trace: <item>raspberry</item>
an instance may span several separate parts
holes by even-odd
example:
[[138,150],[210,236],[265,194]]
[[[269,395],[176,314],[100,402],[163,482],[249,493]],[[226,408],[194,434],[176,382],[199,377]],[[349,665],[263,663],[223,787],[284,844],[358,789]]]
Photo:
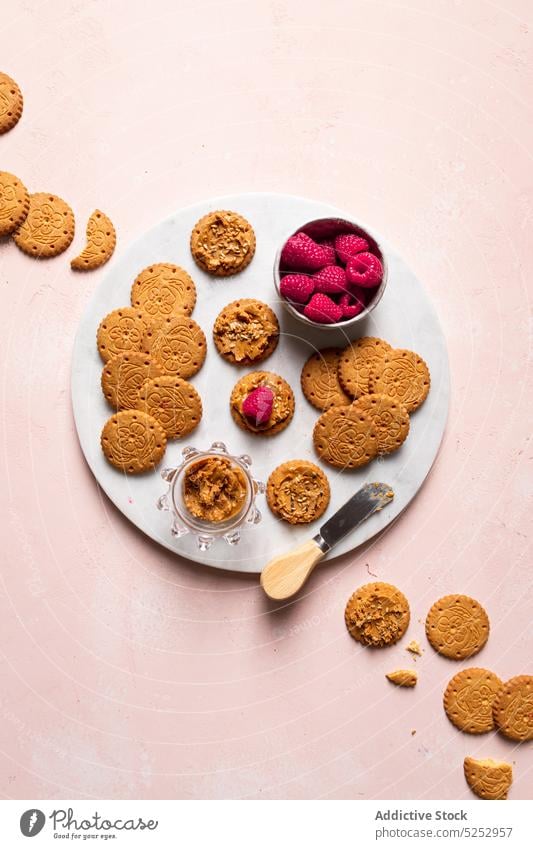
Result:
[[303,304],[307,303],[310,297],[315,290],[315,283],[312,277],[304,274],[288,274],[281,279],[280,286],[280,293],[288,300]]
[[343,293],[347,291],[346,275],[344,269],[336,265],[328,265],[313,275],[314,286],[316,292],[330,294]]
[[364,309],[364,302],[358,298],[354,298],[348,294],[343,294],[338,303],[342,310],[343,318],[351,318],[361,313]]
[[269,420],[272,413],[274,397],[274,393],[269,387],[263,386],[259,386],[247,395],[242,404],[242,412],[248,418],[257,426],[265,423]]
[[363,252],[350,259],[346,267],[346,276],[348,283],[357,285],[366,288],[371,288],[377,286],[381,282],[383,275],[383,269],[380,260],[374,255],[367,252]]
[[329,264],[335,264],[335,251],[330,246],[318,244],[305,234],[300,232],[289,238],[282,250],[280,260],[280,265],[281,269],[291,269],[303,271],[316,271]]
[[326,295],[321,293],[314,293],[304,310],[304,315],[312,321],[325,324],[331,324],[340,321],[342,317],[342,308]]
[[342,263],[347,264],[350,259],[361,252],[368,251],[369,247],[368,242],[362,237],[352,234],[343,234],[345,235],[340,235],[335,238],[334,246],[338,257]]

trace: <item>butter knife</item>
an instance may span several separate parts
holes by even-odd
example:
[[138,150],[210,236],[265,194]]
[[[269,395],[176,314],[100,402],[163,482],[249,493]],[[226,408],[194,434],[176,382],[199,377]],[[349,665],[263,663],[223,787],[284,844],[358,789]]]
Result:
[[372,515],[387,506],[395,497],[392,488],[384,483],[368,483],[356,492],[320,529],[319,533],[311,539],[286,553],[273,558],[264,568],[261,574],[260,581],[264,591],[272,600],[282,600],[292,597],[302,587],[314,568],[327,553],[342,539]]

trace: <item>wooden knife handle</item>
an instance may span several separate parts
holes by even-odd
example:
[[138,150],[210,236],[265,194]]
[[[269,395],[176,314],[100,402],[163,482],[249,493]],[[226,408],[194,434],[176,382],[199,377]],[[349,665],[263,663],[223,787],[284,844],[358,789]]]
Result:
[[291,597],[301,588],[318,562],[324,557],[324,553],[316,542],[312,539],[282,555],[275,557],[266,565],[261,574],[260,581],[265,592],[272,600],[283,600]]

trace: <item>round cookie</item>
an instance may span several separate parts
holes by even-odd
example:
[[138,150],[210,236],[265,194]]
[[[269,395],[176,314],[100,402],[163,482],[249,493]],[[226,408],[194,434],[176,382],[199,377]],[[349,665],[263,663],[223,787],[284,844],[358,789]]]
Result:
[[0,134],[6,133],[14,127],[20,119],[23,109],[23,97],[20,89],[17,83],[5,73],[0,72]]
[[134,282],[131,291],[131,300],[132,306],[143,311],[152,320],[162,320],[178,314],[189,316],[193,311],[196,301],[196,287],[190,275],[183,269],[176,265],[168,263],[157,263],[149,266],[139,273]]
[[410,613],[408,601],[401,591],[394,586],[387,583],[375,582],[360,587],[349,599],[345,609],[345,624],[351,636],[365,646],[382,647],[394,644],[404,635],[410,620]]
[[440,599],[432,606],[427,615],[426,622],[426,635],[433,648],[440,654],[449,658],[457,660],[468,658],[479,652],[488,639],[490,626],[488,617],[483,607],[475,600],[464,595],[449,595]]
[[[230,411],[233,419],[240,428],[248,432],[272,436],[284,430],[292,420],[294,413],[294,396],[291,388],[285,380],[274,373],[264,371],[250,372],[241,378],[233,388],[230,400]],[[260,386],[266,386],[272,390],[274,397],[272,413],[268,421],[263,424],[255,424],[242,413],[242,403],[249,394]]]
[[111,312],[101,321],[97,333],[97,346],[102,359],[106,362],[112,357],[118,354],[144,350],[142,346],[143,337],[146,331],[146,326],[143,314],[139,311],[130,307],[124,307]]
[[213,328],[213,336],[215,344],[221,356],[232,364],[245,365],[251,365],[267,358],[276,349],[279,338],[279,324],[276,315],[268,305],[258,300],[252,299],[240,299],[229,304],[221,310],[215,321]]
[[17,246],[24,252],[31,256],[42,258],[49,258],[59,255],[67,249],[73,240],[75,228],[74,215],[69,205],[59,197],[48,193],[31,194],[28,214],[21,226],[13,234],[13,238]]
[[182,316],[174,316],[155,323],[147,327],[143,337],[143,346],[160,366],[163,373],[174,377],[189,378],[198,372],[205,360],[207,349],[206,338],[200,326],[190,317]]
[[242,216],[235,212],[223,210],[211,212],[201,218],[195,225],[191,234],[190,245],[192,256],[199,267],[207,273],[215,276],[224,277],[238,273],[246,268],[254,256],[256,241],[253,229],[247,220]]
[[338,376],[338,366],[341,349],[337,348],[327,348],[315,352],[304,364],[301,374],[301,385],[304,396],[317,409],[324,411],[333,406],[350,405],[351,398],[345,393],[340,384]]
[[527,675],[522,675],[513,678],[503,684],[496,697],[493,704],[493,717],[498,730],[507,737],[520,742],[533,740],[533,676]]
[[369,378],[369,392],[389,395],[402,403],[409,413],[421,406],[428,394],[430,387],[430,375],[427,365],[419,355],[411,351],[400,349],[395,349],[387,354],[378,367],[374,366],[371,370]]
[[118,412],[109,419],[104,426],[101,435],[101,446],[106,459],[114,466],[121,471],[133,474],[144,472],[153,469],[161,459],[165,451],[166,445],[166,436],[163,428],[155,418],[139,410],[128,410]]
[[108,261],[112,255],[116,246],[116,232],[114,226],[109,217],[99,210],[95,210],[89,218],[86,229],[86,246],[79,255],[71,260],[71,269],[79,271],[89,271],[100,267]]
[[28,214],[30,202],[28,193],[26,188],[20,179],[14,175],[4,171],[0,171],[0,237],[8,236],[16,230],[24,221]]
[[385,341],[376,337],[362,337],[345,348],[341,353],[339,358],[338,373],[340,383],[345,392],[354,399],[369,392],[369,379],[371,370],[379,370],[386,353],[392,351],[391,346]]
[[443,697],[444,709],[448,718],[456,727],[465,732],[476,734],[486,733],[494,728],[494,723],[492,710],[495,697],[502,685],[501,680],[491,671],[481,668],[468,668],[455,675],[448,684]]
[[479,798],[491,800],[502,800],[506,799],[513,777],[511,764],[489,758],[483,759],[475,759],[467,756],[464,760],[464,771],[465,779],[470,788]]
[[410,426],[409,416],[404,406],[398,401],[385,395],[371,394],[362,396],[352,403],[353,409],[371,418],[376,434],[379,454],[387,454],[399,449],[407,437]]
[[109,403],[116,409],[132,409],[136,407],[140,389],[146,380],[161,375],[162,371],[159,365],[150,359],[149,355],[145,352],[138,351],[132,351],[116,355],[109,359],[102,370],[101,383],[103,393]]
[[378,443],[377,432],[370,416],[361,413],[355,409],[354,405],[340,407],[332,407],[321,415],[315,425],[313,432],[313,442],[318,455],[325,461],[338,468],[357,468],[368,463],[378,455]]
[[148,379],[141,388],[136,405],[138,409],[156,418],[163,428],[167,438],[179,438],[189,433],[197,427],[201,419],[202,413],[202,402],[194,386],[179,377],[167,375]]
[[312,522],[322,516],[328,506],[330,498],[330,487],[325,473],[316,465],[306,460],[293,460],[281,463],[270,475],[267,482],[266,496],[268,505],[273,513],[291,524],[304,524]]

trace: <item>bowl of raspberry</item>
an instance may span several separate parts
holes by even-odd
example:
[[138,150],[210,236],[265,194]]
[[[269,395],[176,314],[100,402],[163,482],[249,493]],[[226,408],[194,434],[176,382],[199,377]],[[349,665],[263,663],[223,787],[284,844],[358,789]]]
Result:
[[387,261],[376,239],[366,230],[353,222],[337,218],[324,218],[307,222],[287,238],[277,253],[274,265],[274,280],[279,297],[288,311],[298,319],[306,324],[327,329],[347,328],[365,318],[376,308],[384,293],[388,274]]

